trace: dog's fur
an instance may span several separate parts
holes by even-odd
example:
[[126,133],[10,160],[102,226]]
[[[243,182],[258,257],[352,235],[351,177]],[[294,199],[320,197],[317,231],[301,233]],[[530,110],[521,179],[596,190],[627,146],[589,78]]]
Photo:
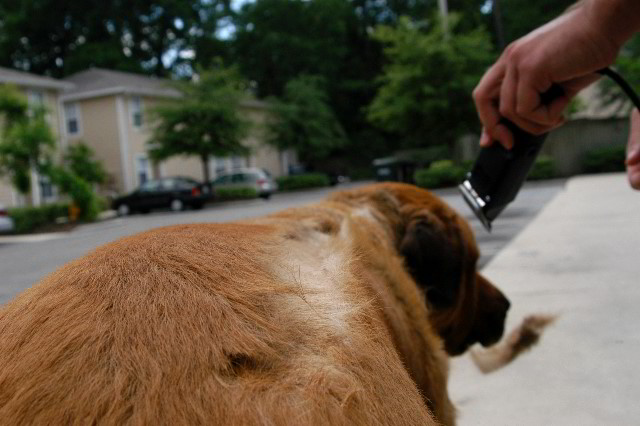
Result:
[[474,270],[478,253],[471,230],[465,221],[429,192],[401,184],[381,184],[338,193],[325,202],[242,223],[174,226],[149,231],[108,244],[58,270],[2,308],[0,312],[0,423],[9,424],[268,424],[454,424],[454,409],[447,395],[447,354],[459,354],[475,341],[490,345],[501,337],[508,303],[502,294]]

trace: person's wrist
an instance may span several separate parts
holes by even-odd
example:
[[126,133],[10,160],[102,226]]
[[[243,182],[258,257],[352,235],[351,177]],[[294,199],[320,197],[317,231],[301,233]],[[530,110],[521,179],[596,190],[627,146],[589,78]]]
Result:
[[630,38],[640,29],[640,1],[636,0],[585,0],[583,8],[586,18],[591,26],[605,39],[609,41],[611,49],[617,53],[624,43]]

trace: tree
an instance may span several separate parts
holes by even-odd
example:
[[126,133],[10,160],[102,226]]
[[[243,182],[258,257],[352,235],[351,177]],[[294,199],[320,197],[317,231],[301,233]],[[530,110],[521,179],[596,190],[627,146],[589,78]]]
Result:
[[88,183],[93,183],[100,184],[105,182],[107,178],[107,174],[102,163],[98,160],[94,158],[94,151],[84,143],[80,142],[69,146],[63,156],[64,162],[70,171]]
[[159,106],[152,113],[155,118],[156,126],[152,137],[148,143],[152,160],[159,161],[177,155],[196,155],[202,160],[203,174],[207,183],[210,179],[208,163],[211,156],[226,156],[234,154],[246,154],[249,150],[240,142],[247,132],[248,124],[239,114],[240,103],[246,95],[246,83],[239,75],[235,68],[221,68],[213,71],[202,73],[196,81],[176,84],[183,94],[182,98]]
[[29,194],[31,187],[31,170],[40,171],[50,160],[51,152],[56,142],[46,119],[46,109],[40,108],[28,109],[26,100],[16,89],[9,86],[0,86],[0,120],[4,119],[4,128],[0,133],[0,174],[8,175],[15,188],[22,194]]
[[94,2],[89,7],[86,3],[77,1],[45,0],[3,0],[0,4],[0,65],[22,69],[39,74],[46,74],[59,77],[93,66],[97,66],[130,71],[142,71],[162,76],[193,61],[192,49],[196,40],[214,33],[220,19],[230,13],[230,0],[121,0]]
[[328,157],[334,149],[343,147],[347,141],[344,131],[329,105],[326,93],[322,88],[323,80],[316,76],[302,76],[292,80],[286,84],[282,98],[272,100],[271,104],[274,117],[269,125],[269,142],[281,149],[292,148],[296,150],[301,161],[312,168]]
[[491,44],[488,33],[481,28],[466,32],[457,32],[457,16],[453,13],[449,18],[449,36],[445,39],[442,28],[436,21],[423,27],[412,23],[407,19],[401,19],[396,29],[384,25],[377,29],[374,36],[386,45],[384,51],[389,62],[379,80],[380,88],[374,100],[368,109],[368,117],[372,123],[397,137],[400,145],[406,148],[423,147],[435,144],[451,144],[461,134],[478,130],[478,120],[470,94],[493,57]]
[[346,56],[346,41],[345,22],[350,11],[347,3],[342,0],[263,0],[246,4],[236,19],[236,32],[233,44],[234,56],[246,76],[257,83],[258,97],[281,96],[287,82],[302,74],[310,74],[322,76],[329,82],[336,81],[339,76],[340,65]]
[[[635,91],[636,93],[640,93],[640,35],[637,35],[628,42],[622,48],[614,66]],[[628,96],[621,90],[619,86],[609,79],[602,79],[600,85],[601,92],[604,96],[605,104],[615,103],[619,105],[623,108],[628,108],[632,106],[628,101]]]
[[569,7],[577,1],[573,0],[538,0],[534,2],[529,0],[500,0],[500,13],[504,30],[505,42],[509,43],[525,35],[531,31],[548,22],[561,14]]

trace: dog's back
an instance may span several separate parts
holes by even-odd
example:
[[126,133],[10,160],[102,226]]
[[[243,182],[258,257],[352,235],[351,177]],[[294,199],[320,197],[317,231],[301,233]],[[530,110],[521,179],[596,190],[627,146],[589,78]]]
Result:
[[314,231],[301,241],[293,228],[285,229],[274,219],[259,224],[185,225],[159,229],[119,240],[61,268],[0,310],[0,424],[104,423],[109,424],[423,424],[432,423],[428,408],[399,356],[373,290],[358,265],[349,241]]

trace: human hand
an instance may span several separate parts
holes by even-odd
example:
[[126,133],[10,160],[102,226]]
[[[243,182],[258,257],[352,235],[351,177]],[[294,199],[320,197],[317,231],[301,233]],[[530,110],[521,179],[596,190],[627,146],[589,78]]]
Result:
[[632,113],[628,144],[627,147],[627,157],[626,162],[627,174],[630,185],[636,190],[640,190],[640,113],[637,108]]
[[[545,133],[565,122],[563,112],[571,99],[582,89],[598,79],[594,72],[609,65],[614,61],[621,44],[620,39],[611,35],[586,6],[579,6],[513,43],[506,49],[499,59],[484,75],[473,94],[477,110],[484,129],[479,144],[484,147],[491,145],[497,139],[505,148],[510,149],[514,143],[512,134],[505,125],[499,122],[503,116],[525,131],[537,135]],[[546,104],[541,103],[540,94],[548,90],[554,82],[563,88],[565,94]]]

